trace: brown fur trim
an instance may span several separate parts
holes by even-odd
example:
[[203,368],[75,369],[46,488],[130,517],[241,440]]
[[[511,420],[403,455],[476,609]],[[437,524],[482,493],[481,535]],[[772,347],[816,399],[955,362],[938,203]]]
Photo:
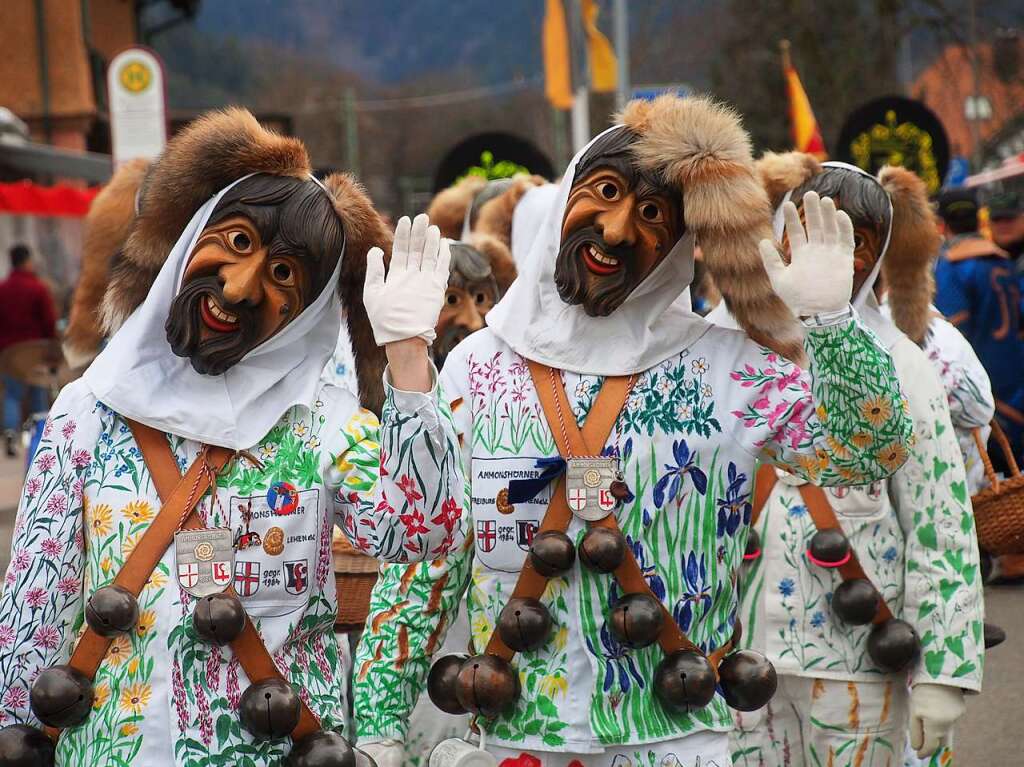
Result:
[[456,240],[460,239],[466,214],[476,194],[486,186],[487,181],[479,176],[467,176],[457,183],[437,193],[432,200],[426,211],[431,223],[439,227],[442,236]]
[[475,230],[468,238],[468,243],[481,253],[489,260],[501,296],[505,294],[517,274],[516,266],[510,250],[506,244],[496,237]]
[[755,166],[768,195],[770,204],[773,210],[778,208],[787,192],[798,187],[810,178],[820,173],[822,169],[818,160],[810,154],[793,151],[783,153],[767,152],[755,162]]
[[893,320],[897,327],[916,343],[923,343],[930,320],[930,306],[935,288],[932,263],[939,250],[941,241],[928,200],[927,191],[923,180],[911,171],[900,167],[886,166],[879,171],[878,179],[890,196],[893,207],[892,231],[888,248],[882,264],[882,274],[889,293],[889,301]]
[[758,250],[759,240],[772,237],[771,212],[767,195],[755,171],[748,134],[742,128],[739,117],[731,108],[706,98],[681,98],[666,94],[653,101],[632,101],[626,108],[620,121],[640,136],[632,148],[640,165],[659,174],[683,191],[684,218],[688,229],[695,233],[709,271],[731,314],[751,338],[796,361],[803,362],[803,334],[790,310],[772,288]]
[[95,198],[85,219],[81,271],[73,294],[69,321],[63,343],[65,358],[72,368],[84,367],[98,354],[104,334],[100,324],[100,307],[108,285],[111,263],[115,256],[124,246],[135,218],[136,196],[149,165],[147,160],[137,159],[121,165],[108,183]]
[[339,293],[346,316],[346,320],[356,364],[360,404],[380,415],[384,397],[382,377],[385,365],[384,351],[376,344],[363,301],[363,292],[366,269],[366,254],[373,247],[380,247],[386,255],[391,253],[392,235],[381,216],[374,208],[364,188],[352,175],[339,173],[329,176],[324,183],[334,200],[335,209],[344,226],[346,241],[339,279]]
[[490,235],[499,239],[507,248],[511,246],[511,232],[514,209],[524,194],[530,189],[547,183],[541,176],[533,175],[523,175],[516,177],[512,185],[503,193],[481,206],[473,231]]
[[250,173],[259,172],[303,178],[310,173],[310,162],[303,144],[297,139],[281,136],[260,126],[254,116],[245,109],[231,108],[208,113],[192,122],[171,140],[146,177],[141,197],[141,211],[124,247],[124,260],[111,275],[110,290],[103,303],[103,323],[105,332],[112,333],[141,302],[170,251],[195,211],[214,194],[232,182]]

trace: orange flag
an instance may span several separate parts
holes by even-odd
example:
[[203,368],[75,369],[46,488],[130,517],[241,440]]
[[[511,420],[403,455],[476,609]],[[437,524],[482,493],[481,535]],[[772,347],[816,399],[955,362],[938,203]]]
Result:
[[597,25],[598,7],[595,0],[582,0],[581,7],[584,27],[588,41],[588,55],[591,78],[591,87],[594,92],[603,93],[615,92],[617,83],[617,63],[614,50],[610,42],[600,31]]
[[553,107],[560,109],[572,109],[573,102],[568,34],[563,0],[547,0],[546,12],[543,24],[542,37],[542,45],[545,75],[545,95]]
[[824,162],[828,157],[818,124],[798,74],[792,64],[789,53],[789,42],[784,40],[780,44],[789,105],[791,129],[796,150],[814,155],[818,159]]

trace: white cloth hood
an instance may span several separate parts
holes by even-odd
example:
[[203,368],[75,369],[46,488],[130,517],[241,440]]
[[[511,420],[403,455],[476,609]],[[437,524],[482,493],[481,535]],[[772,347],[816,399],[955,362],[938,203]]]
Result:
[[530,250],[543,224],[545,218],[551,210],[558,193],[559,185],[550,183],[532,187],[525,193],[517,204],[513,212],[511,232],[511,250],[517,269],[521,270],[525,267]]
[[[688,287],[693,277],[693,234],[688,232],[625,301],[607,317],[590,317],[580,306],[566,304],[559,295],[553,278],[562,222],[577,163],[589,148],[590,143],[573,158],[545,212],[537,223],[538,230],[517,278],[499,303],[488,313],[487,322],[492,331],[520,355],[555,368],[596,375],[628,375],[648,369],[688,348],[711,327],[691,309]],[[607,131],[622,129],[619,125]]]
[[201,375],[194,370],[189,360],[174,354],[166,338],[165,323],[193,247],[221,197],[235,182],[210,199],[195,213],[169,254],[146,298],[121,327],[82,377],[98,399],[121,415],[175,435],[236,450],[247,449],[257,445],[287,410],[296,405],[313,405],[326,362],[338,339],[342,312],[336,288],[341,257],[327,286],[311,305],[277,334],[250,351],[241,361],[221,375]]

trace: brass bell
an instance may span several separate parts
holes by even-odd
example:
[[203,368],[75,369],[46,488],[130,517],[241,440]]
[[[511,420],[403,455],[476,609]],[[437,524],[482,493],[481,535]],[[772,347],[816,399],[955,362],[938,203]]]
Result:
[[749,650],[742,650],[729,655],[720,663],[718,670],[720,687],[727,704],[735,710],[747,712],[756,710],[766,705],[775,693],[778,683],[776,671],[772,663],[763,654]]
[[272,678],[250,685],[242,694],[238,709],[242,725],[253,735],[260,739],[275,739],[285,737],[293,731],[299,720],[301,705],[299,697],[288,683],[280,679]]
[[68,665],[58,665],[43,670],[36,679],[30,691],[30,707],[35,716],[45,725],[60,729],[76,726],[84,722],[90,714],[94,699],[94,691],[92,681],[84,674]]
[[90,628],[102,637],[111,637],[130,632],[136,625],[139,615],[139,607],[136,597],[129,591],[120,585],[109,585],[98,589],[91,594],[86,604],[85,619]]
[[22,724],[15,724],[0,729],[0,767],[55,767],[55,746],[53,741],[37,728]]
[[838,529],[832,528],[817,531],[811,539],[808,551],[809,557],[814,564],[822,567],[831,568],[840,566],[848,561],[851,555],[850,545],[845,535]]
[[661,603],[651,595],[642,593],[624,595],[612,608],[608,620],[608,626],[613,636],[622,644],[633,649],[639,649],[653,644],[657,639],[663,625],[664,613]]
[[[284,763],[284,767],[360,767],[355,751],[346,739],[336,732],[325,730],[321,730],[308,735],[294,743],[292,750]],[[363,760],[362,765],[373,765],[372,759],[368,762]]]
[[843,581],[834,591],[831,602],[831,610],[844,622],[851,625],[866,625],[873,620],[877,612],[880,602],[879,596],[874,586],[866,579],[858,578]]
[[575,561],[576,553],[573,543],[569,537],[563,532],[555,530],[546,530],[535,535],[530,549],[530,557],[533,567],[540,575],[549,578],[563,575],[571,569]]
[[627,546],[626,540],[620,531],[603,527],[592,527],[584,534],[579,547],[579,555],[582,564],[592,570],[603,573],[610,573],[617,569],[622,562],[626,554]]
[[246,613],[240,600],[234,593],[222,592],[202,597],[197,601],[192,617],[193,626],[196,632],[204,641],[222,646],[229,644],[242,633],[246,622]]
[[467,711],[489,718],[496,717],[513,706],[520,696],[520,683],[517,671],[505,660],[496,656],[484,654],[471,657],[463,664],[458,676],[456,688],[458,700]]
[[756,530],[751,529],[748,534],[746,545],[742,559],[746,562],[758,559],[761,555],[761,544],[760,537]]
[[534,650],[542,646],[550,636],[552,625],[551,615],[545,605],[535,598],[511,598],[499,616],[497,626],[500,638],[510,648],[518,652]]
[[679,713],[687,713],[704,708],[713,698],[716,687],[715,671],[708,659],[695,651],[680,650],[664,658],[655,669],[654,682],[655,695],[664,707],[671,711]]
[[867,648],[869,656],[879,669],[887,673],[900,672],[918,660],[921,650],[920,641],[914,628],[907,622],[894,618],[874,627],[868,637]]
[[454,715],[461,715],[467,713],[467,709],[459,702],[457,695],[457,682],[460,670],[469,656],[465,654],[450,654],[442,657],[433,663],[427,679],[427,689],[430,699],[438,709],[446,713]]

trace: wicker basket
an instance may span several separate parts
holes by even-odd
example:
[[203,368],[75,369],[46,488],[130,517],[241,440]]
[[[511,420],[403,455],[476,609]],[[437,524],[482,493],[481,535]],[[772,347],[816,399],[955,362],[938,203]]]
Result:
[[335,624],[335,630],[342,632],[357,632],[363,630],[369,611],[370,596],[378,576],[378,561],[355,550],[344,536],[338,535],[333,542],[333,557],[338,599],[338,614]]
[[980,491],[972,497],[979,548],[993,556],[1024,553],[1024,478],[1019,469],[1007,438],[997,422],[992,420],[992,433],[1003,452],[1011,471],[1010,478],[1001,479],[996,475],[978,429],[974,429],[973,436],[991,486]]

